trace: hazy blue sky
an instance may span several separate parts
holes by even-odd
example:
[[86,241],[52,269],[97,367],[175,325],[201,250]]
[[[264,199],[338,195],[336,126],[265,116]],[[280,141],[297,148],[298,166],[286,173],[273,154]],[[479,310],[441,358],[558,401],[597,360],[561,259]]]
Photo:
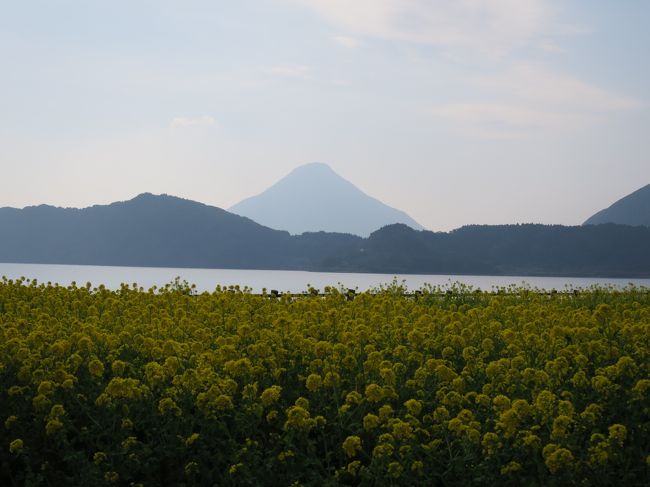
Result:
[[168,193],[226,208],[246,197],[260,192],[299,164],[323,161],[369,194],[403,210],[430,229],[444,230],[472,223],[536,222],[578,224],[600,208],[650,182],[650,1],[644,0],[294,0],[180,1],[0,0],[0,207],[44,203],[75,207],[128,199],[141,192]]

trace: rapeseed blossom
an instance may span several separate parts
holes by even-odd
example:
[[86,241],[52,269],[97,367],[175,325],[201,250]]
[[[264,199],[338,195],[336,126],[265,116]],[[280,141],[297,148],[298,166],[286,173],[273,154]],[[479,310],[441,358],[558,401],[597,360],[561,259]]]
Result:
[[515,288],[484,294],[457,287],[449,293],[426,287],[416,295],[405,295],[400,287],[358,294],[352,300],[333,287],[324,293],[273,298],[237,288],[217,288],[214,293],[186,294],[170,288],[147,291],[125,285],[113,292],[103,288],[43,285],[0,280],[0,414],[6,438],[0,461],[11,469],[13,478],[0,471],[0,484],[29,484],[36,474],[52,485],[150,485],[159,483],[163,471],[169,484],[218,485],[430,485],[432,478],[441,484],[510,484],[563,485],[616,482],[643,486],[649,467],[645,441],[650,425],[649,367],[650,295],[643,289],[599,289],[551,294]]

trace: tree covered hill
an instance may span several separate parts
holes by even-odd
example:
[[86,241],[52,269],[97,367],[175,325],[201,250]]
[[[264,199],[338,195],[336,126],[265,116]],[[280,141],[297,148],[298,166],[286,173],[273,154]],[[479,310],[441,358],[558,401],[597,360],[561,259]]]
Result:
[[418,232],[402,225],[393,225],[374,232],[363,244],[363,251],[343,257],[341,270],[369,272],[404,273],[515,275],[640,277],[650,275],[650,228],[610,224],[594,226],[573,226],[525,224],[521,225],[478,225],[466,226],[447,233]]
[[144,193],[131,200],[81,209],[59,208],[44,205],[20,209],[0,208],[0,226],[2,233],[0,244],[0,262],[19,262],[139,266],[268,269],[280,268],[297,269],[307,267],[315,253],[326,253],[328,249],[336,250],[340,246],[360,239],[349,235],[332,234],[319,238],[309,235],[292,238],[288,232],[273,230],[222,209],[171,196]]
[[80,209],[60,208],[43,205],[21,209],[0,208],[0,262],[212,268],[274,269],[350,272],[515,275],[598,276],[609,277],[650,277],[650,227],[609,224],[566,227],[558,225],[471,225],[449,232],[417,231],[403,224],[388,225],[374,232],[367,238],[341,233],[311,232],[293,236],[285,231],[277,231],[221,209],[192,201],[165,195],[142,194],[132,200]]

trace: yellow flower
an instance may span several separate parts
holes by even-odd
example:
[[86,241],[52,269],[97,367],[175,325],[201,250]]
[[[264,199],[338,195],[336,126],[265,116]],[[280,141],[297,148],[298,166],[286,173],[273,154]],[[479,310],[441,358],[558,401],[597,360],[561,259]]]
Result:
[[39,395],[43,395],[46,396],[51,395],[54,391],[54,383],[48,380],[46,381],[42,381],[39,385],[37,391]]
[[347,456],[351,458],[355,456],[358,451],[361,451],[362,447],[362,443],[360,437],[356,436],[349,436],[343,441],[342,448],[345,452]]
[[347,472],[353,476],[355,478],[362,466],[361,462],[357,460],[356,460],[349,463],[346,468]]
[[267,422],[273,422],[278,416],[278,411],[276,410],[271,410],[266,416]]
[[23,388],[22,388],[18,386],[11,386],[8,391],[9,396],[11,397],[21,395],[23,394]]
[[448,419],[450,416],[448,409],[443,406],[439,406],[441,407],[436,408],[433,415],[436,422],[440,423]]
[[281,393],[282,389],[279,385],[274,385],[262,391],[261,398],[262,403],[266,406],[269,406],[275,403],[279,400]]
[[216,406],[218,410],[225,410],[232,409],[234,406],[232,400],[232,399],[229,395],[221,394],[216,398],[215,402],[215,406]]
[[382,400],[384,396],[383,388],[377,384],[373,384],[366,385],[365,394],[366,398],[371,402],[378,402]]
[[253,401],[256,397],[258,392],[258,385],[257,383],[254,383],[250,384],[246,384],[243,389],[242,392],[242,397],[247,400],[249,401]]
[[199,433],[194,433],[187,437],[184,442],[186,446],[190,446],[193,444],[199,439],[200,435]]
[[198,473],[199,469],[199,464],[196,462],[192,461],[187,463],[184,468],[184,471],[186,475],[190,476],[195,474]]
[[50,419],[46,424],[46,434],[48,435],[52,435],[56,433],[63,428],[63,423],[57,419]]
[[322,379],[320,375],[316,374],[311,374],[307,377],[306,382],[306,387],[308,390],[313,392],[319,389],[322,385]]
[[498,436],[492,432],[488,432],[483,435],[482,444],[484,452],[488,455],[492,455],[496,453],[500,449],[502,445]]
[[155,362],[150,362],[145,365],[144,370],[145,379],[148,384],[153,387],[154,386],[160,385],[165,382],[166,378],[166,373],[163,367],[159,363]]
[[371,413],[368,413],[363,419],[363,424],[365,431],[369,431],[378,427],[380,423],[379,417]]
[[307,410],[309,409],[310,405],[309,401],[305,398],[304,397],[300,397],[295,401],[295,405],[304,409]]
[[345,400],[346,404],[355,405],[360,403],[362,401],[363,397],[356,391],[351,391],[346,395],[346,399]]
[[138,441],[136,437],[134,436],[130,436],[123,440],[121,444],[122,448],[126,451],[130,450],[132,447],[137,445]]
[[546,465],[550,472],[554,474],[572,465],[574,461],[574,456],[568,449],[562,448],[555,444],[549,444],[544,447],[542,454]]
[[609,457],[609,442],[605,440],[603,435],[593,434],[591,439],[592,443],[596,444],[588,449],[589,455],[589,459],[588,461],[590,465],[599,466],[605,465]]
[[502,467],[501,466],[500,472],[502,475],[506,475],[520,471],[522,467],[521,464],[515,461],[511,461],[506,465]]
[[314,420],[310,417],[310,413],[302,407],[298,406],[291,406],[287,411],[287,420],[285,423],[285,428],[309,430],[314,426]]
[[48,418],[53,419],[57,419],[65,415],[66,413],[64,408],[62,404],[57,404],[52,407],[50,412],[48,416]]
[[422,402],[414,399],[408,399],[404,404],[404,405],[412,416],[419,416],[420,413],[422,409]]
[[394,413],[393,409],[390,405],[386,404],[382,406],[381,406],[378,411],[379,418],[381,422],[385,422],[390,418],[391,418]]
[[38,411],[42,411],[47,409],[51,403],[49,399],[44,395],[43,394],[39,394],[33,398],[32,403],[33,407]]
[[467,428],[465,432],[465,434],[468,440],[473,443],[477,444],[481,441],[481,436],[480,431],[474,428]]
[[387,443],[380,443],[374,448],[372,453],[373,457],[381,459],[382,458],[391,456],[394,452],[394,448],[391,444]]
[[290,450],[283,451],[278,454],[278,460],[283,461],[287,460],[287,459],[295,456],[294,452],[293,451],[289,449]]
[[105,473],[104,478],[105,481],[111,483],[116,483],[119,479],[119,474],[114,471],[110,471]]
[[102,452],[96,452],[93,456],[93,462],[97,465],[98,465],[106,461],[107,457],[106,453]]
[[551,435],[551,439],[561,439],[566,437],[569,428],[573,422],[573,420],[567,416],[561,415],[554,419],[553,424]]
[[534,450],[538,450],[541,446],[541,441],[540,437],[534,434],[530,433],[528,433],[523,439],[523,441],[524,445]]
[[123,375],[126,369],[127,364],[124,361],[120,360],[115,360],[111,365],[111,369],[114,375],[119,376]]
[[23,451],[24,445],[23,440],[21,439],[14,439],[10,444],[9,449],[10,453],[18,455],[19,454]]
[[398,462],[390,462],[387,469],[389,475],[394,478],[398,478],[402,475],[403,469],[402,465]]
[[17,417],[14,415],[12,415],[8,417],[5,422],[5,427],[6,429],[10,429],[17,420]]
[[414,461],[411,466],[411,471],[417,475],[420,476],[422,475],[424,467],[424,463],[421,461]]
[[166,397],[159,401],[158,410],[163,415],[170,413],[175,416],[179,416],[183,413],[172,398]]
[[494,406],[497,410],[502,412],[506,410],[511,407],[510,406],[511,403],[509,398],[503,395],[497,395],[492,401]]
[[410,438],[412,434],[413,429],[410,424],[407,423],[400,420],[395,420],[392,427],[392,433],[394,437],[398,440],[402,440]]
[[96,359],[92,359],[88,364],[88,370],[91,375],[92,376],[98,379],[102,377],[104,373],[104,366],[100,360]]
[[608,430],[610,439],[617,442],[622,447],[627,435],[627,431],[626,427],[620,424],[615,424],[610,426]]

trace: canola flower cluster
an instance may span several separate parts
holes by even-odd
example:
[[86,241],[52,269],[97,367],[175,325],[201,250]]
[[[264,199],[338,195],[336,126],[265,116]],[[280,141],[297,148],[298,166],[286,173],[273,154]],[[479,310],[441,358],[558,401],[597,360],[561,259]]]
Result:
[[646,288],[593,289],[572,293],[544,293],[519,287],[487,293],[456,286],[444,293],[429,287],[407,296],[398,283],[355,296],[327,287],[324,297],[314,292],[299,296],[256,295],[233,286],[198,295],[185,286],[149,290],[123,285],[120,289],[43,285],[30,280],[0,281],[0,485],[512,485],[650,485],[650,298]]

